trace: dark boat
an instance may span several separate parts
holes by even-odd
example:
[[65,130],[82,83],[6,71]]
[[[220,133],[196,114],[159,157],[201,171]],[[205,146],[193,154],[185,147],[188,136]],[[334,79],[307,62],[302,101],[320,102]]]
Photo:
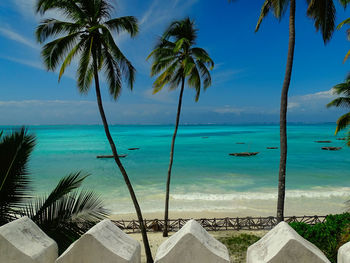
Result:
[[341,147],[322,147],[322,150],[326,150],[335,151],[340,150],[343,148]]
[[139,150],[141,148],[129,148],[128,150],[132,151],[133,150]]
[[[106,158],[114,158],[114,156],[112,155],[99,155],[95,157],[101,159]],[[124,155],[118,155],[119,158],[124,158],[128,155],[126,154],[122,154]]]
[[314,141],[317,143],[331,143],[331,141],[329,140],[322,140],[318,141]]
[[235,144],[246,144],[243,142],[238,142]]
[[267,147],[267,149],[278,149],[278,147]]
[[338,138],[335,140],[346,140],[346,138]]
[[253,156],[257,155],[259,152],[242,152],[238,153],[231,153],[228,155],[233,156],[244,157]]

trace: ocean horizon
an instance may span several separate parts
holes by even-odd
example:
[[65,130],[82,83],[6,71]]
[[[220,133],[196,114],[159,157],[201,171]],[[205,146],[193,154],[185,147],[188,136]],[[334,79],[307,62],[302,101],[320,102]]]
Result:
[[[229,211],[240,215],[271,214],[277,199],[277,182],[279,162],[279,149],[267,149],[267,147],[279,147],[279,126],[275,124],[245,124],[203,125],[186,124],[179,127],[176,143],[170,195],[170,211]],[[49,193],[61,178],[71,172],[81,171],[91,174],[83,185],[84,189],[91,189],[100,194],[106,206],[115,214],[134,213],[127,189],[120,173],[113,159],[97,159],[96,156],[110,154],[110,148],[101,125],[29,125],[28,131],[37,136],[37,145],[29,163],[29,170],[34,183],[35,196]],[[346,207],[343,202],[350,199],[350,172],[349,167],[350,149],[345,147],[345,142],[337,139],[344,135],[334,136],[334,123],[312,124],[289,123],[288,128],[288,150],[286,192],[287,200],[286,211],[292,213],[313,213],[342,212]],[[144,212],[162,212],[164,207],[165,186],[173,125],[110,125],[111,131],[119,153],[128,155],[121,159],[130,178]],[[257,156],[245,157],[228,156],[231,152],[259,152]],[[338,151],[330,151],[320,150],[324,146],[344,147]],[[16,126],[0,126],[0,130],[8,131]],[[317,143],[317,141],[329,141],[332,143]],[[140,148],[135,150],[129,148]]]

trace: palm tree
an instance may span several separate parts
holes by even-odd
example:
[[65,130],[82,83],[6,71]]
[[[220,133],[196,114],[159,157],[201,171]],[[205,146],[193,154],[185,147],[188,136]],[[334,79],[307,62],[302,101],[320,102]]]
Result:
[[203,87],[205,91],[211,84],[211,77],[208,68],[213,69],[214,63],[205,50],[199,47],[195,47],[197,35],[197,30],[193,21],[189,17],[182,20],[172,22],[163,35],[147,59],[153,57],[153,62],[151,70],[151,76],[159,75],[153,85],[154,90],[153,93],[157,93],[167,84],[172,91],[181,85],[174,133],[172,139],[166,187],[165,214],[165,225],[163,233],[164,238],[168,236],[168,221],[169,199],[171,173],[173,164],[174,148],[181,112],[182,99],[186,80],[188,87],[196,89],[196,95],[195,100],[198,101],[202,86],[201,79],[203,79]]
[[[339,107],[350,108],[350,74],[349,74],[343,83],[337,85],[332,88],[334,94],[338,95],[340,96],[327,104],[327,107]],[[337,121],[337,125],[335,133],[336,135],[339,131],[343,130],[350,125],[350,112],[348,112],[340,117]],[[350,140],[348,140],[348,144],[350,147]]]
[[100,199],[93,191],[77,191],[86,177],[89,176],[79,172],[70,174],[62,178],[52,192],[47,196],[39,198],[32,198],[32,193],[31,180],[28,171],[28,162],[36,141],[35,136],[29,134],[23,127],[21,130],[0,138],[0,225],[5,224],[21,216],[29,216],[45,233],[56,241],[59,247],[60,254],[72,243],[76,240],[97,222],[105,218],[108,214],[106,209],[104,209]]
[[[287,153],[287,116],[288,94],[292,73],[295,43],[295,20],[296,0],[265,0],[261,10],[261,13],[256,26],[255,33],[259,30],[262,20],[272,11],[278,20],[281,20],[289,5],[289,42],[287,59],[286,70],[281,94],[280,111],[280,155],[279,176],[278,191],[277,214],[277,222],[284,221],[285,184]],[[314,22],[315,30],[320,30],[325,44],[331,39],[335,26],[335,17],[336,11],[333,0],[306,0],[308,5],[307,14]],[[349,0],[339,0],[345,8]]]
[[111,19],[112,6],[105,0],[38,0],[37,5],[37,12],[43,14],[50,10],[59,10],[66,16],[68,21],[60,21],[56,19],[46,19],[41,22],[36,31],[37,40],[41,43],[45,42],[49,38],[56,38],[43,47],[42,54],[46,68],[53,71],[62,63],[59,75],[60,80],[67,66],[69,66],[73,59],[79,58],[79,63],[77,73],[77,85],[81,93],[87,93],[90,89],[92,82],[94,79],[97,102],[106,135],[112,151],[114,159],[125,181],[132,199],[137,214],[145,248],[147,258],[147,262],[153,262],[146,231],[140,207],[131,183],[127,174],[119,158],[115,144],[111,135],[102,102],[99,80],[99,71],[103,70],[105,74],[108,84],[109,92],[114,100],[119,97],[122,86],[122,77],[125,78],[129,88],[132,89],[135,75],[135,70],[130,61],[126,58],[113,39],[112,32],[119,33],[123,31],[134,37],[138,32],[138,24],[135,17],[130,16],[115,18]]

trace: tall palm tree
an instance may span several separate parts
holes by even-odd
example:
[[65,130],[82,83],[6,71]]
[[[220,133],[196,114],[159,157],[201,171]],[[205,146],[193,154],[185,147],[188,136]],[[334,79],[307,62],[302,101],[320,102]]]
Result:
[[[261,12],[255,31],[258,31],[263,20],[271,11],[279,21],[283,17],[289,6],[289,42],[287,59],[286,70],[281,94],[280,109],[280,154],[279,177],[278,190],[277,213],[277,218],[278,222],[283,221],[284,217],[285,187],[286,166],[287,158],[287,116],[288,94],[292,73],[295,43],[295,20],[296,0],[265,0],[261,10]],[[330,40],[335,28],[335,17],[336,11],[333,0],[306,0],[308,8],[307,9],[307,15],[313,20],[316,30],[320,30],[325,44]],[[350,0],[338,0],[345,7]]]
[[[350,110],[350,73],[345,80],[345,82],[339,84],[333,87],[333,93],[337,95],[339,95],[340,96],[327,104],[327,107],[340,107],[349,108]],[[350,112],[348,112],[340,117],[337,121],[337,125],[335,133],[336,135],[339,131],[343,130],[350,125]],[[348,141],[348,146],[350,146],[350,141]]]
[[70,174],[62,178],[52,192],[47,196],[39,198],[32,198],[32,181],[28,172],[28,162],[36,141],[35,136],[29,134],[23,127],[21,130],[0,137],[0,225],[5,224],[21,216],[29,216],[45,233],[56,241],[59,247],[60,254],[72,243],[76,240],[97,222],[103,219],[107,216],[107,210],[103,208],[102,203],[98,196],[91,191],[77,191],[84,179],[88,176],[80,172]]
[[[172,22],[163,35],[147,59],[153,57],[153,61],[151,71],[151,76],[159,75],[153,85],[154,90],[153,93],[160,91],[164,86],[168,85],[171,90],[175,89],[179,86],[181,86],[178,104],[174,133],[172,138],[170,156],[166,186],[165,215],[165,225],[163,233],[164,238],[168,236],[168,219],[169,201],[170,183],[174,152],[174,147],[180,118],[183,94],[186,80],[188,87],[195,89],[196,93],[195,101],[198,101],[201,89],[207,89],[211,84],[211,77],[208,68],[213,69],[214,63],[205,50],[196,46],[197,30],[193,21],[189,17],[182,20]],[[201,78],[203,83],[201,83]]]
[[105,74],[110,94],[115,101],[119,97],[122,86],[122,78],[125,78],[129,88],[133,89],[135,70],[131,63],[124,55],[115,42],[112,35],[113,31],[119,33],[123,31],[134,37],[138,32],[138,24],[135,17],[130,16],[115,18],[111,19],[112,6],[105,0],[37,0],[37,12],[43,14],[50,10],[58,10],[66,16],[68,21],[61,21],[53,18],[42,20],[36,31],[37,40],[41,43],[45,42],[49,38],[56,38],[43,47],[42,54],[46,68],[53,71],[62,63],[59,75],[60,80],[66,68],[74,58],[79,58],[79,63],[77,73],[77,85],[81,93],[87,93],[90,89],[93,80],[94,79],[97,102],[106,135],[112,151],[114,159],[124,179],[127,186],[137,214],[147,258],[147,262],[153,262],[152,256],[142,215],[135,193],[126,171],[119,158],[115,144],[111,135],[102,102],[99,79],[99,71],[103,70]]

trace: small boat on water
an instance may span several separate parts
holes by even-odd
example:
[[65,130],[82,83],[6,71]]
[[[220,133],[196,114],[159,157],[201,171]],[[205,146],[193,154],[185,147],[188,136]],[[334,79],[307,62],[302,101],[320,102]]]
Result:
[[[114,158],[114,156],[112,155],[99,155],[95,157],[99,159],[110,158]],[[126,154],[121,154],[123,155],[119,155],[118,154],[119,158],[124,158],[128,155]]]
[[340,150],[343,148],[341,147],[322,147],[322,150],[326,150],[335,151]]
[[231,153],[228,155],[232,156],[243,157],[254,156],[260,153],[258,152],[241,152],[239,153]]
[[246,144],[243,142],[236,142],[236,144]]
[[322,140],[318,141],[314,141],[317,143],[331,143],[331,141],[329,140]]
[[139,150],[141,148],[129,148],[128,150],[132,151],[135,150]]
[[335,140],[346,140],[346,138],[338,138]]
[[267,147],[267,149],[278,149],[278,147]]

